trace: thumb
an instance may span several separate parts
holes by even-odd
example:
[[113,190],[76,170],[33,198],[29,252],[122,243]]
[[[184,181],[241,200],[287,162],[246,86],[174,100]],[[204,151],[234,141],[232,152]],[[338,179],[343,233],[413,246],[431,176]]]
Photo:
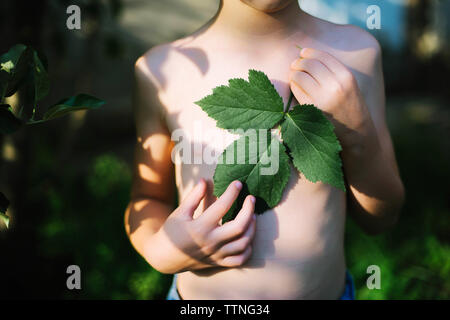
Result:
[[204,179],[200,179],[196,186],[192,189],[181,203],[180,206],[182,210],[180,211],[184,214],[192,218],[194,212],[199,205],[201,201],[204,197],[206,193],[206,183]]

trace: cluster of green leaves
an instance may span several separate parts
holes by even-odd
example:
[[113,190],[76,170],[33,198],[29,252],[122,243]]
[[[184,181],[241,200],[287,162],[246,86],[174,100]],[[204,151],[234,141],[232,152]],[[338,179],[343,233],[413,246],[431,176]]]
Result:
[[[233,180],[240,180],[244,186],[243,191],[223,220],[228,221],[235,217],[245,198],[249,193],[256,197],[256,203],[255,212],[259,214],[275,206],[279,203],[290,176],[289,156],[297,169],[311,182],[321,181],[345,191],[341,160],[339,154],[341,147],[334,132],[334,126],[324,115],[321,110],[312,105],[295,105],[292,110],[288,110],[291,104],[292,94],[285,108],[282,98],[266,75],[262,71],[249,70],[248,81],[238,78],[229,80],[228,86],[220,86],[213,89],[213,93],[196,102],[208,115],[217,121],[217,126],[227,130],[242,129],[244,133],[249,129],[267,129],[267,137],[258,137],[258,141],[250,141],[248,135],[244,134],[232,144],[226,148],[220,157],[214,175],[214,195],[219,197]],[[272,175],[260,175],[260,169],[267,166],[267,159],[273,150],[278,150],[279,167],[276,173]],[[238,163],[234,152],[239,144],[245,145],[245,163]],[[282,144],[277,137],[271,135],[270,129],[279,124],[281,126]],[[258,143],[256,155],[249,152],[251,142]],[[227,163],[231,153],[235,160],[232,164]],[[267,139],[268,143],[260,143],[259,139]]]
[[[0,56],[0,134],[10,134],[16,131],[23,125],[28,124],[41,123],[65,115],[70,112],[78,110],[97,108],[106,102],[86,94],[81,94],[64,99],[55,104],[50,106],[40,119],[35,119],[38,112],[38,102],[44,99],[48,94],[50,90],[50,82],[48,74],[46,58],[31,47],[21,44],[17,44],[11,48],[8,52]],[[9,221],[9,217],[5,214],[9,204],[7,199],[0,191],[0,218],[8,227]],[[23,99],[20,99],[20,105],[15,111],[10,105],[5,102],[5,98],[12,96],[20,90],[23,94]]]

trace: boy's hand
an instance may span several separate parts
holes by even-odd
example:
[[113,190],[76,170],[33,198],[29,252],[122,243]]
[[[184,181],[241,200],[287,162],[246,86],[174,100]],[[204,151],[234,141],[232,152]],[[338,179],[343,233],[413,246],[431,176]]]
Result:
[[244,264],[251,255],[251,243],[255,233],[256,218],[254,212],[255,197],[247,196],[241,210],[233,221],[220,225],[220,221],[230,208],[237,197],[242,187],[242,183],[238,181],[232,182],[222,196],[219,198],[198,217],[193,219],[194,212],[206,194],[206,182],[202,179],[180,205],[167,219],[163,226],[147,242],[146,249],[150,264],[159,271],[165,273],[175,273],[190,270],[197,270],[215,266],[234,267]]
[[291,70],[289,79],[291,89],[298,102],[302,104],[313,104],[322,110],[328,116],[335,126],[335,131],[345,151],[346,147],[360,147],[361,137],[376,135],[374,126],[368,110],[357,83],[351,71],[333,56],[325,52],[310,48],[303,48],[300,53],[300,58],[295,60],[291,65]]

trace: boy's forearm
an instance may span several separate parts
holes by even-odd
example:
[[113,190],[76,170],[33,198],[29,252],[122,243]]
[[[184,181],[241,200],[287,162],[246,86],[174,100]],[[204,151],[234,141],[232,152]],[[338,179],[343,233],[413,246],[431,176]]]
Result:
[[153,235],[159,230],[172,211],[172,206],[162,201],[148,198],[143,198],[141,199],[135,199],[131,200],[126,210],[125,217],[125,228],[130,241],[137,252],[143,256],[146,261],[150,261],[149,253],[146,248]]
[[373,234],[379,233],[394,225],[397,220],[404,198],[404,188],[398,173],[394,166],[389,160],[382,148],[376,137],[371,137],[363,144],[365,148],[357,150],[344,150],[342,154],[345,174],[349,188],[348,192],[349,198],[349,209],[350,213],[356,222],[367,232]]

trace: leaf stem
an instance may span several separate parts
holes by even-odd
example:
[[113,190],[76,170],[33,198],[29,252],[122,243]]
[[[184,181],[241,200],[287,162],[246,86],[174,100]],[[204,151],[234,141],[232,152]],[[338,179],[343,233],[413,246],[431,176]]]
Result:
[[25,124],[29,125],[43,123],[49,121],[45,119],[35,120],[31,119],[31,121],[29,121]]
[[18,117],[21,118],[22,118],[23,110],[24,110],[24,106],[22,104],[19,108]]
[[289,108],[291,104],[293,98],[293,94],[291,90],[290,92],[290,95],[287,103],[284,109],[284,113],[287,113],[289,110]]

